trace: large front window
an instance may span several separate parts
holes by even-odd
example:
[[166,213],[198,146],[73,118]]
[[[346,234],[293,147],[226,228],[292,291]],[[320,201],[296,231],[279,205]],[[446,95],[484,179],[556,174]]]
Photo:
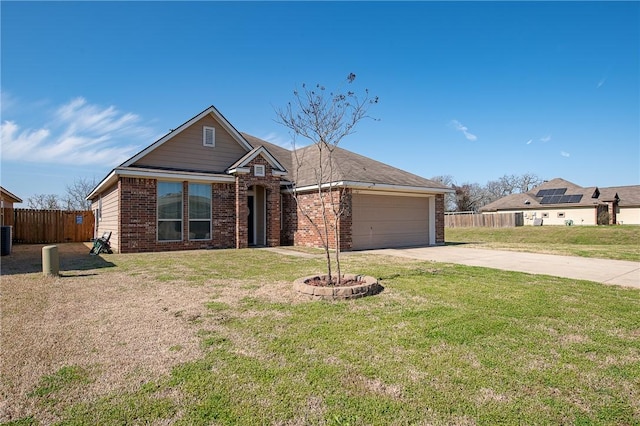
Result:
[[182,239],[183,191],[183,187],[181,182],[158,182],[158,241],[181,241]]
[[211,239],[211,216],[212,212],[211,199],[212,189],[210,184],[201,184],[189,183],[189,240],[207,240]]

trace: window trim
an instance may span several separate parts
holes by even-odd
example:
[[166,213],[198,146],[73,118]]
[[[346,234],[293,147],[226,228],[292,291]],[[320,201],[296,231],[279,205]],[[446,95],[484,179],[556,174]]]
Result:
[[[180,242],[184,240],[184,186],[182,182],[168,181],[164,181],[158,180],[156,186],[157,190],[156,195],[156,218],[157,222],[156,231],[156,241],[160,243],[173,242]],[[158,195],[159,191],[158,190],[161,183],[180,183],[181,187],[180,208],[180,239],[172,239],[170,240],[166,239],[160,240],[159,237],[160,225],[159,227],[160,222],[177,222],[179,219],[161,219],[159,216],[160,198]]]
[[[203,138],[202,142],[204,147],[215,147],[215,128],[210,126],[203,126]],[[211,142],[209,145],[207,142],[207,131],[211,131]]]
[[[211,241],[213,238],[213,217],[212,210],[213,206],[212,185],[203,183],[193,182],[189,182],[187,186],[188,188],[188,198],[187,196],[188,208],[187,220],[188,222],[188,241]],[[191,207],[191,185],[199,185],[208,187],[209,191],[209,200],[210,204],[209,213],[209,219],[190,219]],[[191,228],[190,226],[191,222],[204,222],[209,221],[209,238],[190,238],[190,232]]]
[[541,215],[542,218],[549,218],[549,213],[547,212],[543,212]]
[[565,218],[565,212],[558,212],[557,215],[558,218]]

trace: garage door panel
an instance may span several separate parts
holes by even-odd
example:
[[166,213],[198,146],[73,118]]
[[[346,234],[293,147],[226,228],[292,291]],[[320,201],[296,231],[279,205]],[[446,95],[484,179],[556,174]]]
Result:
[[413,245],[428,244],[429,225],[428,220],[428,199],[423,197],[391,196],[387,195],[383,196],[364,194],[355,194],[353,198],[352,239],[354,249],[362,249],[405,246]]

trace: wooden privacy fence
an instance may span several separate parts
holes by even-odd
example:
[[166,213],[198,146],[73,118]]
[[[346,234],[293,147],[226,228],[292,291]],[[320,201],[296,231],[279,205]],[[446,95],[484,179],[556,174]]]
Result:
[[3,209],[3,225],[9,225],[13,227],[13,242],[27,244],[77,242],[83,242],[90,241],[94,236],[94,215],[92,211],[35,210],[31,209]]
[[465,212],[457,213],[459,212],[451,213],[447,212],[445,215],[445,228],[468,227],[515,227],[524,225],[523,213],[505,213],[487,214],[469,213]]

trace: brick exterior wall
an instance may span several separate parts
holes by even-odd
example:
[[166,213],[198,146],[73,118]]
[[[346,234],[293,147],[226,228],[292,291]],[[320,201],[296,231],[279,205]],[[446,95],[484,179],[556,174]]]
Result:
[[[235,192],[236,194],[235,199],[236,221],[235,228],[236,240],[236,248],[245,248],[249,246],[247,224],[246,220],[248,215],[247,194],[252,186],[261,186],[265,188],[266,204],[266,246],[271,247],[280,246],[281,228],[280,177],[273,175],[273,170],[271,166],[262,156],[258,156],[251,161],[247,166],[252,170],[247,174],[238,174],[236,177]],[[265,176],[254,176],[254,170],[253,165],[265,165]]]
[[297,206],[295,200],[291,194],[287,193],[282,194],[282,202],[281,206],[282,212],[282,223],[280,237],[282,246],[290,246],[294,245],[294,237],[298,224],[298,217]]
[[199,241],[189,241],[188,201],[188,182],[183,182],[183,241],[157,241],[157,180],[151,179],[122,177],[120,181],[121,200],[118,221],[120,225],[120,253],[148,252],[213,248],[231,248],[235,246],[235,242],[233,232],[235,224],[235,189],[233,184],[224,184],[216,183],[212,184],[212,220],[213,232],[211,240]]
[[435,226],[436,236],[435,240],[436,244],[445,244],[445,232],[444,215],[445,209],[444,194],[437,194],[435,198],[435,218],[436,222]]
[[[296,203],[292,196],[287,201],[287,210],[292,216],[286,219],[285,223],[293,225],[290,230],[284,231],[288,241],[293,240],[293,245],[309,247],[323,247],[322,240],[325,236],[325,228],[322,216],[322,203],[316,191],[297,195],[300,208],[296,210]],[[348,250],[352,249],[351,230],[352,217],[351,200],[351,189],[344,190],[334,189],[332,192],[335,200],[339,199],[341,193],[343,193],[344,212],[338,223],[341,250]],[[330,248],[335,249],[335,218],[331,206],[331,193],[325,191],[322,198],[327,206],[326,215],[328,226],[328,244]],[[301,213],[300,209],[306,213],[307,217]],[[316,225],[317,229],[313,226],[312,222]]]
[[[121,177],[119,182],[120,208],[118,213],[120,252],[125,253],[216,248],[248,248],[248,230],[246,220],[248,213],[247,194],[253,186],[265,187],[266,207],[266,245],[272,247],[282,245],[296,245],[310,247],[322,247],[322,241],[316,230],[305,216],[301,214],[292,195],[280,193],[280,177],[272,175],[272,168],[265,159],[259,156],[250,163],[251,171],[247,174],[237,174],[235,183],[212,183],[212,239],[205,241],[188,241],[188,182],[183,182],[183,241],[157,241],[157,179]],[[352,250],[352,193],[350,189],[333,189],[334,198],[342,191],[344,213],[338,222],[341,250]],[[316,191],[299,195],[300,204],[322,231],[324,227],[321,215],[321,206]],[[436,244],[444,244],[444,194],[439,194],[435,196]],[[328,204],[327,218],[329,223],[329,248],[335,248],[333,212]],[[265,165],[265,177],[252,175],[255,163]],[[325,202],[330,203],[328,192],[323,194]]]

